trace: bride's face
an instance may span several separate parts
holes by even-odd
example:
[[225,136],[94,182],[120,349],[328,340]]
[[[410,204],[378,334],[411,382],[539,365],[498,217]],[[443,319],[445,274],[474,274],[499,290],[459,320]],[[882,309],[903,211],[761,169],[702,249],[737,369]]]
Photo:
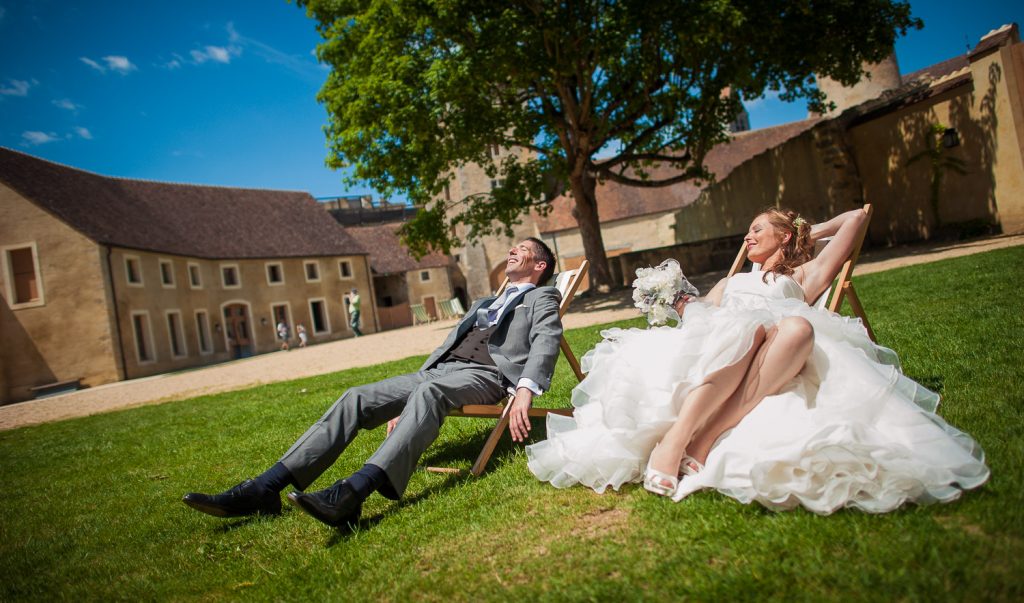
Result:
[[763,264],[772,255],[784,244],[788,233],[782,233],[771,224],[767,215],[763,214],[755,218],[743,240],[747,247],[748,257],[751,261]]

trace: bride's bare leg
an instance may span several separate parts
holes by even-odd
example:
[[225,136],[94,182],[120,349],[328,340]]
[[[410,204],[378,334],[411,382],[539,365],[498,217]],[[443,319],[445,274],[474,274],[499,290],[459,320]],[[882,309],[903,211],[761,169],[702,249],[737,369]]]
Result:
[[680,414],[675,422],[666,433],[653,452],[650,461],[650,468],[669,475],[676,475],[687,447],[694,435],[721,407],[733,394],[740,387],[766,340],[766,330],[762,327],[758,327],[754,335],[754,340],[750,349],[740,360],[707,376],[704,382],[690,391],[681,406]]
[[769,329],[764,343],[757,352],[741,384],[710,419],[697,430],[688,448],[688,454],[701,463],[705,461],[713,445],[721,434],[735,426],[767,396],[775,394],[802,370],[813,348],[813,328],[807,320],[799,317],[788,317]]

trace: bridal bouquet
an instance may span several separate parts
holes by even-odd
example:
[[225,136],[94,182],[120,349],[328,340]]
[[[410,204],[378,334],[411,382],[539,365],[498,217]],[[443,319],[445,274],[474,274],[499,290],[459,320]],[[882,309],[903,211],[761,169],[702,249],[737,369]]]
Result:
[[672,258],[662,262],[659,266],[651,268],[640,268],[636,270],[637,277],[633,284],[633,299],[636,307],[646,314],[650,325],[664,325],[669,319],[680,320],[673,305],[679,295],[684,294],[695,296],[699,295],[698,290],[685,278],[677,261]]

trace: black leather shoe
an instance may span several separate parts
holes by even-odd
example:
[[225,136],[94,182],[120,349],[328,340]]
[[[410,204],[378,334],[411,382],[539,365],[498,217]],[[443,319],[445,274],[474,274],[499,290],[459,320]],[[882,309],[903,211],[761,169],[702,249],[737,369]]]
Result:
[[287,496],[290,503],[320,521],[332,527],[339,527],[343,525],[353,526],[357,523],[361,514],[362,501],[356,494],[353,488],[344,480],[340,480],[329,488],[311,493],[305,493],[296,491],[290,492]]
[[253,515],[276,515],[281,513],[281,502],[279,493],[265,488],[252,479],[244,481],[223,493],[211,495],[199,493],[187,493],[182,500],[188,506],[204,513],[219,517],[239,517]]

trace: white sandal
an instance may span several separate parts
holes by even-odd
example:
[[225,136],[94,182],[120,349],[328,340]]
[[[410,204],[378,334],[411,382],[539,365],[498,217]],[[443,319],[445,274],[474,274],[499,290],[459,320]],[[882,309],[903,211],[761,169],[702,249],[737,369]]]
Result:
[[673,476],[663,473],[652,468],[649,461],[645,473],[643,485],[644,489],[652,493],[662,496],[670,497],[674,494],[678,486],[679,481],[678,477]]
[[704,470],[704,465],[690,456],[685,456],[681,462],[678,478],[681,479],[685,476],[694,476]]

